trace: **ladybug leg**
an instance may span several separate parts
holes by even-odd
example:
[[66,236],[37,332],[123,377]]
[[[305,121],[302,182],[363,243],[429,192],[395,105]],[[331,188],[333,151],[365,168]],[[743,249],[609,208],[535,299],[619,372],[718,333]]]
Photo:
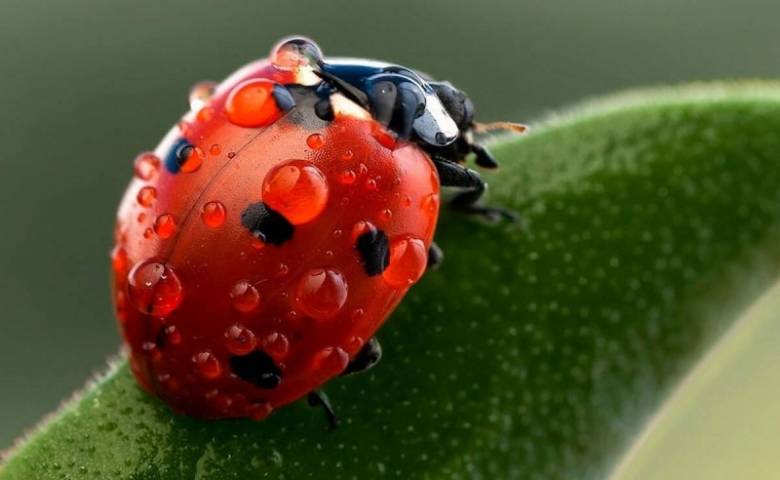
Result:
[[372,368],[380,361],[382,354],[381,345],[375,337],[372,337],[365,343],[361,349],[350,362],[344,371],[340,376],[344,376],[364,372]]
[[475,155],[475,164],[483,168],[490,169],[496,169],[499,165],[498,163],[492,155],[484,146],[477,144],[472,144],[468,146]]
[[439,175],[441,185],[445,187],[455,187],[464,188],[463,192],[457,194],[450,202],[451,207],[466,213],[480,215],[492,221],[497,221],[503,219],[514,222],[518,220],[517,214],[509,210],[496,207],[490,207],[478,204],[479,200],[484,194],[487,188],[487,184],[476,171],[469,169],[458,163],[438,157],[433,157],[434,163]]
[[309,393],[307,397],[307,403],[312,407],[321,407],[324,409],[329,425],[329,430],[335,430],[339,425],[339,420],[327,396],[324,392],[315,390]]
[[438,268],[442,262],[444,258],[444,254],[440,247],[434,242],[432,242],[428,251],[428,255],[427,270],[434,270]]

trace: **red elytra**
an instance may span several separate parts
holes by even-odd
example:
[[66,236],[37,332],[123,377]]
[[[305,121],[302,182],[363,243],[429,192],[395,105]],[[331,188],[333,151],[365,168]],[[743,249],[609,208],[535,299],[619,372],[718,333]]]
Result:
[[[342,97],[329,122],[318,118],[311,107],[297,106],[283,113],[274,102],[271,86],[298,82],[296,70],[282,70],[262,61],[243,68],[216,87],[199,86],[193,109],[163,140],[152,155],[144,154],[119,208],[113,259],[114,291],[120,324],[131,356],[131,368],[141,385],[180,412],[203,418],[249,417],[259,419],[317,388],[344,370],[366,340],[372,337],[424,270],[438,215],[439,180],[431,160],[416,144],[396,138],[355,104]],[[242,222],[242,213],[261,201],[285,216],[294,229],[291,238],[279,244],[261,241]],[[393,249],[385,274],[368,275],[354,235],[370,228],[380,228]],[[266,353],[280,379],[271,387],[238,374],[233,359],[259,352]],[[178,173],[166,168],[164,163],[182,137],[188,144]]]

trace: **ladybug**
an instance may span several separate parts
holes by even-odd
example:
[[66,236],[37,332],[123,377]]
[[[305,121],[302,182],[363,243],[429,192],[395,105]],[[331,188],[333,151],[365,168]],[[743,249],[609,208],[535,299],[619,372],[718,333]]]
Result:
[[513,213],[477,203],[487,187],[478,173],[462,165],[467,155],[474,153],[477,165],[492,168],[498,165],[485,148],[473,141],[480,126],[474,122],[474,105],[461,90],[404,67],[366,60],[324,59],[318,46],[309,39],[293,36],[278,43],[268,59],[246,65],[219,84],[201,82],[190,92],[190,110],[153,151],[140,154],[135,160],[133,177],[119,207],[112,254],[113,292],[118,321],[128,348],[131,369],[142,388],[166,401],[175,411],[204,419],[247,417],[261,420],[277,408],[308,395],[310,404],[324,406],[333,426],[337,420],[324,394],[317,389],[333,377],[368,370],[381,358],[381,347],[373,336],[410,287],[443,258],[433,239],[440,207],[440,186],[461,188],[449,204],[456,209],[493,218],[515,219]]

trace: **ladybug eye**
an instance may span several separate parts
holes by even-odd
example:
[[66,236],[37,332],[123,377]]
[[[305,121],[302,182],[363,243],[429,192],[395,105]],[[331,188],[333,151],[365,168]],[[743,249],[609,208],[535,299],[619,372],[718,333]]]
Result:
[[304,68],[313,69],[322,63],[322,53],[318,45],[313,41],[305,37],[288,37],[279,42],[271,51],[270,60],[273,66],[281,70],[290,71],[296,71]]

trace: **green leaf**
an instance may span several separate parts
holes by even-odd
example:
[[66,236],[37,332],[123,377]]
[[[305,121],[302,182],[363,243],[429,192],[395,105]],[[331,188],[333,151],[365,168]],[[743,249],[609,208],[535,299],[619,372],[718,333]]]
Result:
[[444,265],[417,285],[379,334],[387,353],[381,365],[366,375],[335,380],[326,388],[344,422],[339,431],[327,432],[322,414],[298,402],[262,422],[240,421],[203,422],[170,414],[164,405],[138,390],[123,361],[34,434],[9,458],[0,479],[92,478],[133,479],[357,478],[601,478],[608,474],[676,382],[757,297],[778,279],[780,260],[780,86],[772,84],[735,84],[638,93],[590,106],[540,127],[523,139],[505,141],[494,148],[504,167],[490,176],[490,203],[514,207],[525,217],[521,225],[490,225],[455,214],[444,214],[437,237],[447,256]]

